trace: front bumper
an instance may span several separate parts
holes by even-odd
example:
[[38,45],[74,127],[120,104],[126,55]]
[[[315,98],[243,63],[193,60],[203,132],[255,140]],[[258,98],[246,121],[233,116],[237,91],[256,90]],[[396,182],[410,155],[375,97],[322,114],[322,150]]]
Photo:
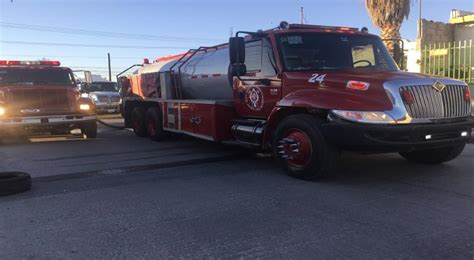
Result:
[[118,113],[120,110],[120,103],[116,102],[118,103],[95,103],[96,108],[96,112],[101,113]]
[[53,128],[58,125],[71,127],[77,126],[83,123],[91,122],[95,122],[98,116],[94,115],[76,114],[72,114],[70,115],[56,115],[44,116],[28,117],[24,117],[10,118],[0,119],[0,130],[23,129],[32,129],[49,128]]
[[[395,152],[419,150],[448,146],[455,144],[467,143],[471,138],[471,132],[474,127],[474,119],[471,117],[465,121],[450,123],[411,124],[396,125],[366,124],[344,122],[331,122],[323,125],[322,128],[323,133],[329,142],[344,149],[372,152]],[[461,136],[462,132],[467,132],[467,136]],[[430,135],[430,139],[425,138]]]

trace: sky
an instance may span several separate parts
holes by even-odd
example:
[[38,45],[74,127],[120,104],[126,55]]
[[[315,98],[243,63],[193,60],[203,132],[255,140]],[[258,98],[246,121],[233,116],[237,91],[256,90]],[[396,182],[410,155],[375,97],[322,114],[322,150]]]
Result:
[[[231,31],[235,32],[239,30],[252,31],[277,27],[282,20],[292,23],[300,23],[300,7],[304,7],[305,23],[337,26],[368,27],[370,32],[379,35],[379,31],[372,23],[365,8],[364,0],[243,0],[236,1],[194,0],[9,0],[0,0],[0,59],[36,60],[43,58],[60,61],[64,65],[72,68],[89,70],[96,74],[107,75],[107,53],[111,54],[112,71],[114,75],[131,65],[142,62],[144,58],[154,59],[163,56],[181,53],[200,46],[210,46],[227,41]],[[447,22],[452,9],[474,11],[474,0],[422,0],[422,17],[429,20]],[[403,24],[401,31],[402,37],[415,41],[418,15],[418,0],[414,0],[409,18]],[[66,46],[51,43],[71,44]]]

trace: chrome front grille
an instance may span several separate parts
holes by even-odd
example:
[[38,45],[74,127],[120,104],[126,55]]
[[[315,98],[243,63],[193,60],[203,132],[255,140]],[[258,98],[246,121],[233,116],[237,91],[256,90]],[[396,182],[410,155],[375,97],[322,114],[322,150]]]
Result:
[[450,118],[465,117],[471,115],[471,104],[464,99],[466,86],[462,85],[447,85],[443,91],[439,92],[438,90],[434,89],[432,85],[415,85],[411,86],[404,86],[400,88],[400,93],[403,97],[403,91],[409,91],[413,98],[413,103],[404,102],[408,113],[413,119],[437,119]]
[[102,103],[115,103],[120,102],[120,97],[118,96],[97,96],[98,101]]
[[97,96],[98,101],[103,103],[110,102],[110,98],[107,96]]
[[110,98],[111,102],[120,102],[120,97],[118,96],[111,96]]

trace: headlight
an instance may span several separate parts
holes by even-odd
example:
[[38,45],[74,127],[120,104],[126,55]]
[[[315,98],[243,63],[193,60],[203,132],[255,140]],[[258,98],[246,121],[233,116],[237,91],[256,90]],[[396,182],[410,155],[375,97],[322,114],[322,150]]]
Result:
[[0,107],[0,116],[2,116],[6,114],[6,109],[2,107]]
[[91,97],[90,95],[90,99],[94,102],[98,102],[99,101],[97,96],[96,95],[92,95]]
[[90,105],[88,104],[80,104],[80,110],[84,110],[85,111],[90,110]]
[[354,111],[336,110],[332,110],[333,113],[338,116],[346,120],[363,123],[387,124],[394,124],[396,123],[394,119],[390,116],[384,112],[370,111]]

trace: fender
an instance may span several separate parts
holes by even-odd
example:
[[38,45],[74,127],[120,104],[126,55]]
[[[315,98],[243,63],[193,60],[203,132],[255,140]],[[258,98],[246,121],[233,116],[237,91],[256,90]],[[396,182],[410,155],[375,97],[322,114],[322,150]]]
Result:
[[392,109],[392,104],[386,95],[375,97],[366,92],[355,90],[335,90],[327,88],[320,88],[318,89],[303,89],[292,92],[279,101],[268,117],[265,130],[263,137],[262,144],[264,148],[268,147],[272,139],[272,134],[280,122],[288,115],[300,113],[308,113],[308,109],[314,109],[322,111],[327,111],[333,109],[367,111],[386,111]]

